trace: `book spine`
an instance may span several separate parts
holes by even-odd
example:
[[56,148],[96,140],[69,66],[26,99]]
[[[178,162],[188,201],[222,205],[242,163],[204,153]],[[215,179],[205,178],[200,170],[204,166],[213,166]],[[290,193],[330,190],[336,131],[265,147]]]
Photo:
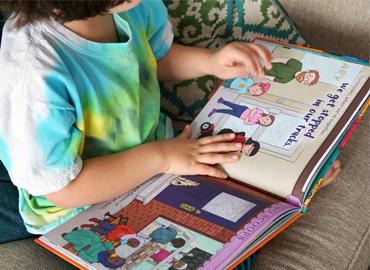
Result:
[[349,139],[352,135],[360,122],[363,116],[367,110],[370,104],[370,99],[368,99],[365,105],[362,109],[355,121],[352,125],[347,134],[344,138],[340,146],[341,149],[343,149],[347,143]]

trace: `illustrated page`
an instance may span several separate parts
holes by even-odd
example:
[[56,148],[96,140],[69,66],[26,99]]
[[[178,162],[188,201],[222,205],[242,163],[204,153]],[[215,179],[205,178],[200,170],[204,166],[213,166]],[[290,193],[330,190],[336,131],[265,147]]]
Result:
[[[238,134],[235,140],[244,144],[240,162],[222,165],[231,177],[285,198],[291,194],[295,185],[303,170],[356,96],[369,77],[370,71],[369,67],[349,62],[300,49],[292,48],[263,41],[256,41],[268,48],[273,53],[272,68],[266,71],[266,77],[262,79],[250,77],[237,78],[225,81],[193,122],[193,137],[197,138],[201,137],[230,132]],[[302,193],[308,187],[303,185]]]
[[237,255],[236,251],[241,250],[249,243],[268,228],[271,224],[283,215],[300,211],[298,208],[233,182],[205,177],[159,175],[135,190],[110,202],[96,205],[87,210],[45,235],[40,239],[55,247],[60,246],[59,251],[70,254],[74,260],[89,268],[100,269],[168,269],[216,269],[214,265],[220,265],[219,260],[226,261]]

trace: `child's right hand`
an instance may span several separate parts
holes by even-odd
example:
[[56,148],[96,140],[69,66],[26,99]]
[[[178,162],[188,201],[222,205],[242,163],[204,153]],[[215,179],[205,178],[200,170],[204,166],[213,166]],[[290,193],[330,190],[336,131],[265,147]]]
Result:
[[240,143],[232,142],[236,134],[232,133],[204,137],[200,139],[190,139],[191,133],[191,126],[186,126],[182,133],[178,137],[158,142],[162,152],[165,166],[163,172],[172,174],[185,175],[207,175],[220,178],[226,178],[227,174],[221,170],[210,165],[223,163],[237,162],[240,158],[240,152],[242,148],[242,144]]

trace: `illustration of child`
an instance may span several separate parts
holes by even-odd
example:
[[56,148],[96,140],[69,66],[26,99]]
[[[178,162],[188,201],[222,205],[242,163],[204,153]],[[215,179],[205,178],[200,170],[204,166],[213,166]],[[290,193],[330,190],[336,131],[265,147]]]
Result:
[[256,83],[249,87],[248,91],[251,95],[256,96],[260,96],[267,92],[270,88],[270,83]]
[[260,96],[268,91],[270,87],[270,83],[255,83],[254,80],[250,77],[239,77],[234,79],[228,80],[224,82],[224,86],[229,88],[231,89],[238,90],[237,93],[239,94],[243,94],[247,92],[254,96]]
[[245,125],[250,125],[257,124],[263,126],[270,126],[274,122],[275,118],[272,114],[268,114],[264,113],[262,109],[256,108],[251,109],[246,106],[237,104],[227,101],[220,97],[217,101],[218,103],[223,104],[227,106],[232,109],[213,109],[208,115],[209,118],[215,113],[220,113],[229,114],[233,116],[237,117],[243,120]]
[[259,151],[260,147],[260,146],[259,142],[255,141],[251,138],[249,138],[243,146],[242,150],[241,151],[244,155],[249,157],[253,156]]
[[136,234],[129,234],[131,235],[126,235],[121,238],[120,241],[120,245],[115,249],[115,253],[119,256],[123,258],[126,258],[132,254],[141,247],[145,244],[145,239],[137,236]]
[[246,140],[245,136],[245,132],[235,132],[231,129],[227,128],[223,128],[225,129],[221,129],[217,134],[223,134],[232,133],[236,134],[236,137],[234,138],[241,138],[239,141],[243,143],[243,147],[242,147],[241,151],[245,156],[250,157],[254,156],[259,151],[260,147],[260,146],[259,142],[256,141],[251,138],[249,138]]
[[92,229],[91,230],[99,233],[106,236],[108,240],[113,241],[119,240],[122,236],[129,234],[133,234],[136,232],[135,231],[126,225],[119,224],[119,225],[109,223],[104,220],[102,220],[95,218],[91,218],[88,220],[95,223],[98,225],[88,224],[84,224],[80,227],[88,228]]
[[62,235],[65,240],[73,245],[73,248],[77,251],[77,255],[83,259],[91,263],[102,263],[105,267],[114,269],[120,267],[125,264],[125,260],[114,253],[114,247],[112,243],[108,242],[103,242],[99,236],[92,232],[88,230],[84,229],[76,229]]

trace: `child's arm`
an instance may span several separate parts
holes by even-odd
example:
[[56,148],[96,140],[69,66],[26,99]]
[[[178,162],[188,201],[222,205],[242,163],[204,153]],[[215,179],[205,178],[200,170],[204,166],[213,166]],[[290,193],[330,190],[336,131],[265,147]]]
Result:
[[169,51],[163,58],[158,61],[158,77],[160,81],[177,80],[184,80],[198,77],[206,75],[213,75],[222,79],[227,79],[242,76],[246,76],[250,75],[262,77],[264,76],[263,68],[261,67],[260,60],[263,60],[264,64],[267,69],[271,68],[271,53],[263,46],[251,43],[239,43],[235,42],[227,45],[219,50],[212,50],[192,47],[175,44],[172,45]]
[[226,174],[219,169],[215,168],[209,165],[220,163],[234,162],[238,160],[240,156],[235,152],[240,151],[242,145],[239,143],[231,143],[236,134],[224,134],[216,136],[211,136],[196,140],[194,139],[189,139],[191,134],[191,128],[187,127],[179,137],[172,139],[148,143],[136,147],[130,150],[119,153],[106,156],[89,159],[84,161],[84,165],[78,177],[61,190],[46,195],[46,198],[58,206],[65,208],[79,207],[112,199],[122,194],[131,190],[146,180],[153,176],[162,172],[177,174],[183,174],[190,175],[199,174],[225,178]]

